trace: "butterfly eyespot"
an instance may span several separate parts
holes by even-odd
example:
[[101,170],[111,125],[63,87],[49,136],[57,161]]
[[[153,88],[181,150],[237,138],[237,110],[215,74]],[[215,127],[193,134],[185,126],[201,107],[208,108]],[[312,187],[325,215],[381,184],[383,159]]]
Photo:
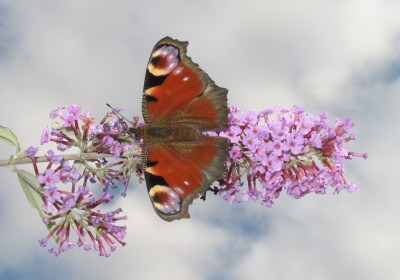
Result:
[[180,211],[181,200],[178,194],[172,188],[165,186],[160,185],[156,185],[150,189],[149,194],[155,208],[161,212],[165,214],[172,214]]
[[153,53],[150,59],[148,67],[149,72],[156,76],[162,76],[167,75],[178,65],[179,61],[179,50],[172,46],[162,46],[157,50]]

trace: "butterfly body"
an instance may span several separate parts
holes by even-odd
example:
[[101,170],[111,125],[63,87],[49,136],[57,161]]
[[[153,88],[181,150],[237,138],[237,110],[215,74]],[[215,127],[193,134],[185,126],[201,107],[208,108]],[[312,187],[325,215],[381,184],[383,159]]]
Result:
[[138,132],[147,144],[148,143],[156,144],[159,143],[178,142],[197,141],[203,137],[203,133],[199,130],[195,128],[189,126],[179,125],[170,125],[166,126],[158,125],[148,125],[140,129],[143,131]]
[[203,132],[227,127],[227,90],[219,87],[186,55],[187,42],[182,42],[166,37],[156,44],[151,54],[146,71],[143,95],[142,108],[145,125],[134,130],[135,135],[142,138],[144,142],[142,156],[143,166],[146,183],[151,201],[156,212],[162,219],[169,221],[189,217],[188,207],[201,192],[205,192],[212,183],[224,177],[229,142],[226,138],[206,136]]

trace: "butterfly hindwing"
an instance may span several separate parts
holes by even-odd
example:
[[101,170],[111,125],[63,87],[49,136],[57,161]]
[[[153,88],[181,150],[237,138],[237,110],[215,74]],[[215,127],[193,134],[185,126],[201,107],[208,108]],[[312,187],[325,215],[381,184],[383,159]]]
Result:
[[227,127],[227,90],[216,85],[203,70],[186,55],[187,42],[182,42],[166,37],[156,44],[151,54],[146,71],[143,94],[143,102],[142,107],[145,124],[137,133],[144,139],[144,145],[142,157],[144,165],[145,177],[149,195],[156,213],[163,219],[169,221],[189,217],[188,207],[201,192],[205,192],[212,183],[224,177],[229,142],[226,138],[206,136],[203,132],[208,130],[221,129]]
[[188,207],[200,192],[205,192],[211,183],[221,178],[225,170],[225,164],[227,153],[227,138],[205,136],[198,141],[174,143],[169,145],[161,144],[154,144],[150,145],[146,148],[147,160],[147,164],[145,172],[145,177],[149,195],[156,213],[163,219],[168,221],[176,219],[189,217]]

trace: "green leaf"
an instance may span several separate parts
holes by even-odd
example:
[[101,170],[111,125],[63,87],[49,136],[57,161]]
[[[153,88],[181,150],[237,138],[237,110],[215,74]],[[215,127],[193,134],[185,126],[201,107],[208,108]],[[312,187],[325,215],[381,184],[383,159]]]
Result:
[[39,214],[42,219],[46,216],[47,216],[45,212],[43,211],[41,206],[43,202],[40,195],[40,190],[41,186],[37,180],[36,176],[24,170],[17,170],[18,178],[20,182],[22,188],[25,194],[27,199],[31,205],[33,207],[37,210]]
[[16,151],[19,152],[21,150],[19,144],[18,139],[14,133],[8,128],[0,125],[0,140],[2,140],[12,146],[14,146],[16,147]]
[[[42,220],[48,215],[42,210],[42,206],[43,202],[41,198],[40,191],[41,186],[37,180],[36,176],[24,170],[17,169],[16,172],[18,174],[18,178],[21,184],[21,186],[31,206],[37,210]],[[50,232],[55,225],[57,225],[52,221],[47,224],[47,230]],[[56,236],[53,235],[53,237],[56,241]]]

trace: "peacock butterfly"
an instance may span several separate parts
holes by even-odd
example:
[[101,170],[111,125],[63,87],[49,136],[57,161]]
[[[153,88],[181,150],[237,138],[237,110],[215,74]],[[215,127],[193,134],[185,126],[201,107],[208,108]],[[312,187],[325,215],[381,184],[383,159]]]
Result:
[[163,219],[167,221],[184,218],[189,218],[188,207],[201,192],[205,192],[213,182],[223,178],[225,174],[225,164],[228,153],[229,140],[225,138],[208,136],[203,132],[227,127],[227,89],[218,87],[203,70],[186,55],[186,48],[189,42],[183,42],[166,37],[158,42],[151,53],[146,70],[142,102],[142,111],[145,124],[141,127],[133,129],[133,133],[144,140],[142,158],[144,174],[149,196],[155,211]]

